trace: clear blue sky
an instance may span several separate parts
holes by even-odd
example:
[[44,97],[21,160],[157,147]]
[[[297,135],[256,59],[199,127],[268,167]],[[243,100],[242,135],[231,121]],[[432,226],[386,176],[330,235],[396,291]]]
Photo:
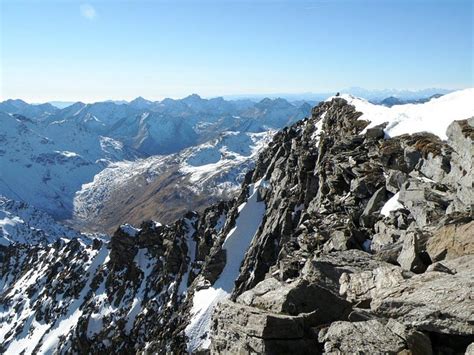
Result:
[[127,1],[1,0],[1,99],[20,98],[33,102],[52,100],[73,100],[94,101],[106,99],[130,99],[140,95],[146,98],[181,97],[195,92],[203,96],[238,94],[318,92],[335,91],[347,87],[417,89],[430,87],[461,88],[473,86],[473,0],[362,0],[266,1],[252,0],[147,1],[133,0]]

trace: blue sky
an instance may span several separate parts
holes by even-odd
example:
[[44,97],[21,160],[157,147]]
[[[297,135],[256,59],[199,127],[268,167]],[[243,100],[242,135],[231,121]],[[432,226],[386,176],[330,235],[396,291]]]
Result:
[[318,92],[337,91],[348,87],[418,89],[430,87],[461,88],[473,86],[473,5],[471,0],[379,0],[261,1],[257,0],[183,1],[178,0],[160,1],[131,1],[0,0],[1,4],[1,98],[22,98],[31,102],[54,100],[72,100],[93,101],[108,99],[131,99],[140,95],[146,98],[182,97],[192,93],[208,96],[239,94]]

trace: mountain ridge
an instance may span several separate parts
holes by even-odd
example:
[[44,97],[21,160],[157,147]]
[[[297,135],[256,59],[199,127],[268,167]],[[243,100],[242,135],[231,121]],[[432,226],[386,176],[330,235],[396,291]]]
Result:
[[[472,263],[474,255],[472,209],[472,146],[474,139],[473,109],[465,111],[470,117],[445,118],[447,140],[443,140],[419,126],[417,132],[401,132],[408,118],[394,109],[386,122],[370,121],[374,113],[357,111],[366,101],[350,98],[336,97],[313,108],[311,117],[301,120],[277,133],[258,159],[254,170],[246,174],[239,195],[232,200],[213,205],[200,214],[191,212],[168,226],[146,221],[138,229],[127,226],[118,229],[107,245],[99,240],[88,246],[72,241],[46,246],[25,258],[21,246],[1,249],[3,259],[11,267],[2,269],[1,279],[6,281],[0,298],[6,307],[1,315],[5,321],[0,329],[3,351],[103,352],[112,349],[128,352],[222,352],[311,353],[352,352],[379,353],[408,351],[426,353],[466,352],[474,334],[469,319],[474,312],[468,291],[473,284]],[[455,107],[458,102],[472,102],[473,90],[445,97],[441,102],[451,104],[447,113],[463,111]],[[56,278],[47,270],[54,265]],[[15,304],[22,311],[15,314]]]
[[[429,97],[435,94],[446,94],[460,89],[433,88],[417,89],[367,89],[359,87],[350,87],[332,91],[309,92],[295,93],[281,93],[259,94],[250,95],[248,94],[225,95],[221,96],[210,96],[203,98],[206,100],[215,100],[224,99],[232,101],[238,101],[250,99],[260,101],[266,98],[274,99],[281,98],[291,101],[303,101],[308,100],[312,102],[317,101],[322,101],[331,96],[337,91],[350,94],[370,100],[379,101],[391,96],[404,100],[415,100]],[[139,96],[130,100],[99,100],[94,103],[106,102],[110,102],[118,104],[129,104],[138,99],[141,102],[150,104],[155,103],[161,103],[172,100],[177,101],[194,96],[202,97],[195,93],[181,98],[166,98],[155,100],[149,100]],[[44,103],[33,103],[30,105],[37,105],[50,104],[61,109],[78,102],[76,101],[49,101]],[[13,101],[18,99],[8,99],[4,101]]]

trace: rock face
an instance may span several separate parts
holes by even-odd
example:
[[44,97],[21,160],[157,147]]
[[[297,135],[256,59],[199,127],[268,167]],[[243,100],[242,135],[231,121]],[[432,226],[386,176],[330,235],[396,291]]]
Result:
[[396,319],[413,328],[423,331],[445,334],[465,335],[467,337],[474,335],[474,326],[472,322],[474,315],[473,291],[474,287],[474,279],[472,275],[472,256],[465,256],[450,261],[442,262],[445,271],[440,268],[402,280],[398,284],[394,283],[390,286],[381,287],[377,285],[373,293],[371,308],[374,314],[388,318]]
[[454,121],[448,129],[446,142],[430,133],[405,134],[389,138],[384,135],[385,124],[365,130],[369,124],[354,107],[341,97],[315,106],[310,117],[282,130],[259,156],[254,169],[246,175],[239,195],[231,201],[211,206],[202,213],[190,213],[173,224],[164,226],[145,221],[140,228],[122,226],[108,243],[98,241],[88,244],[75,240],[47,246],[9,248],[3,249],[2,284],[2,352],[16,348],[26,352],[54,350],[60,353],[78,352],[169,353],[313,353],[463,354],[474,340],[474,246],[472,180],[472,120]]
[[280,314],[274,314],[260,309],[239,304],[228,301],[224,301],[217,308],[214,315],[215,319],[233,319],[236,321],[222,323],[215,322],[214,327],[214,340],[212,343],[212,352],[219,353],[246,353],[250,352],[261,353],[288,353],[292,352],[301,353],[311,353],[309,349],[318,347],[316,339],[307,339],[305,336],[305,330],[311,322],[312,314],[300,314],[295,316]]

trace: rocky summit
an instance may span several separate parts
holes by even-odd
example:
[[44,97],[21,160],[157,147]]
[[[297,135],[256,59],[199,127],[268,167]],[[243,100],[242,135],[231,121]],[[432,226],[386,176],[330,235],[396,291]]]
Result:
[[[310,116],[278,132],[259,156],[254,169],[247,173],[237,198],[210,206],[201,213],[190,212],[168,226],[147,220],[138,227],[123,225],[107,240],[77,238],[35,245],[17,244],[0,245],[0,353],[51,353],[64,354],[87,353],[128,353],[297,354],[474,354],[474,191],[473,187],[474,119],[453,114],[444,130],[446,137],[427,132],[429,127],[395,134],[394,128],[400,121],[372,119],[350,98],[343,96],[330,99],[313,108]],[[433,105],[450,101],[442,97],[421,105]],[[472,97],[472,90],[463,94]]]

